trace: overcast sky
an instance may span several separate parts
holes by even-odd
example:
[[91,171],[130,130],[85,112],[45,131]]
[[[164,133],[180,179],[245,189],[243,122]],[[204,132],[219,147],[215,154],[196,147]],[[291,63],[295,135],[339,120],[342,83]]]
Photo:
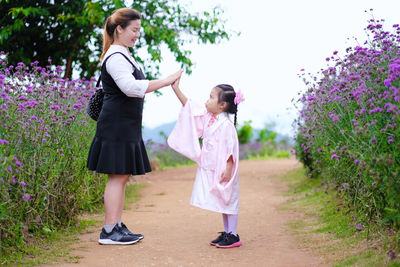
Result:
[[[273,121],[277,123],[276,131],[292,135],[291,123],[298,115],[291,102],[293,98],[297,99],[298,93],[305,88],[302,82],[297,75],[302,68],[314,73],[327,66],[325,58],[332,55],[333,51],[338,50],[340,55],[344,55],[346,48],[357,44],[353,37],[357,37],[361,44],[367,39],[364,29],[367,25],[367,20],[371,18],[364,10],[374,9],[373,14],[376,19],[385,18],[384,28],[389,31],[394,23],[400,23],[400,0],[356,0],[340,0],[334,1],[312,0],[301,1],[297,0],[277,1],[247,0],[226,0],[188,1],[182,0],[181,3],[191,3],[189,9],[193,11],[210,10],[213,6],[220,5],[225,11],[224,15],[228,20],[225,28],[241,32],[241,35],[217,45],[201,45],[193,44],[187,47],[193,52],[191,58],[195,64],[192,75],[182,75],[181,87],[186,95],[202,103],[206,101],[211,90],[216,84],[229,83],[236,89],[241,89],[247,99],[239,106],[238,119],[239,123],[251,119],[253,127],[262,128],[265,124]],[[157,97],[153,94],[147,94],[143,118],[143,126],[151,128],[176,120],[181,106],[170,88],[163,88],[163,96]],[[163,53],[164,62],[160,66],[164,77],[179,67],[169,53]]]

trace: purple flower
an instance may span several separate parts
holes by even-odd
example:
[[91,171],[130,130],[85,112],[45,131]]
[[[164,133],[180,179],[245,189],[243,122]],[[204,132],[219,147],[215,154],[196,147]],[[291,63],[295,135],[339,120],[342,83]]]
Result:
[[45,139],[44,137],[42,140],[43,143],[46,143],[47,141],[46,137]]
[[60,108],[60,106],[56,105],[52,105],[48,108],[55,110],[61,109]]
[[1,145],[5,144],[9,144],[9,141],[8,140],[0,139],[0,143]]
[[12,172],[12,168],[10,166],[6,168],[7,171]]
[[394,137],[390,136],[388,138],[388,144],[391,144],[393,142],[393,138]]
[[390,260],[394,260],[396,258],[396,254],[395,253],[391,248],[388,253],[388,256]]
[[370,141],[374,144],[378,143],[377,142],[377,139],[374,137],[372,137]]
[[363,227],[361,223],[360,223],[356,225],[356,229],[357,231],[361,231]]
[[20,181],[19,184],[23,186],[26,186],[26,183],[24,181]]
[[360,161],[361,160],[354,160],[354,164],[357,165],[359,165]]
[[388,89],[391,85],[392,80],[389,78],[384,80],[384,84]]
[[350,188],[349,184],[347,183],[343,183],[342,186],[344,189],[349,190]]
[[23,200],[28,201],[31,197],[31,195],[29,194],[25,194],[27,195],[23,195],[22,198]]
[[331,160],[335,159],[338,160],[339,158],[340,157],[336,154],[334,154],[331,156]]

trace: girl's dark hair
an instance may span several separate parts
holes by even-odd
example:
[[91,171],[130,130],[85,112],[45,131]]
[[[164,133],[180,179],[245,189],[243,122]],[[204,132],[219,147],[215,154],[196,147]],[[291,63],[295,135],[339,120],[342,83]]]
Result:
[[231,85],[225,84],[220,84],[215,87],[220,89],[218,96],[218,103],[222,102],[226,102],[228,105],[226,110],[224,111],[234,115],[234,124],[236,128],[237,118],[237,106],[234,102],[235,97],[236,93],[234,89]]
[[129,23],[133,20],[140,20],[141,18],[140,12],[134,9],[128,8],[121,8],[114,11],[106,20],[104,25],[103,44],[103,50],[100,59],[104,59],[103,58],[110,46],[114,40],[114,31],[119,24],[123,29],[127,27]]

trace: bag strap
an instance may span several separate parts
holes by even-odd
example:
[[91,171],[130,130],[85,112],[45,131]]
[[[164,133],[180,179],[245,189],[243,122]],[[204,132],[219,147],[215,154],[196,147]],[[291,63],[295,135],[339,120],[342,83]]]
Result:
[[[136,67],[131,61],[130,59],[129,61],[129,58],[121,52],[115,52],[111,54],[103,61],[103,64],[105,64],[108,59],[113,55],[118,53],[120,54],[127,59],[127,60],[134,68],[135,70],[136,68]],[[100,74],[96,84],[96,87],[99,87],[101,78],[101,74]]]

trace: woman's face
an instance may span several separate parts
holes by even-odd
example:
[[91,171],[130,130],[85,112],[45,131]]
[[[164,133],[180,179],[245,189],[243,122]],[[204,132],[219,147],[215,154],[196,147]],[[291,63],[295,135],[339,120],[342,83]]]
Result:
[[210,94],[210,97],[205,104],[206,106],[207,111],[215,115],[220,113],[222,112],[224,107],[224,102],[218,103],[218,96],[219,92],[221,89],[217,87],[214,88],[213,88]]
[[133,20],[124,28],[123,28],[119,25],[117,26],[116,31],[116,36],[114,44],[117,44],[122,45],[126,47],[133,47],[140,36],[141,22],[140,20]]

